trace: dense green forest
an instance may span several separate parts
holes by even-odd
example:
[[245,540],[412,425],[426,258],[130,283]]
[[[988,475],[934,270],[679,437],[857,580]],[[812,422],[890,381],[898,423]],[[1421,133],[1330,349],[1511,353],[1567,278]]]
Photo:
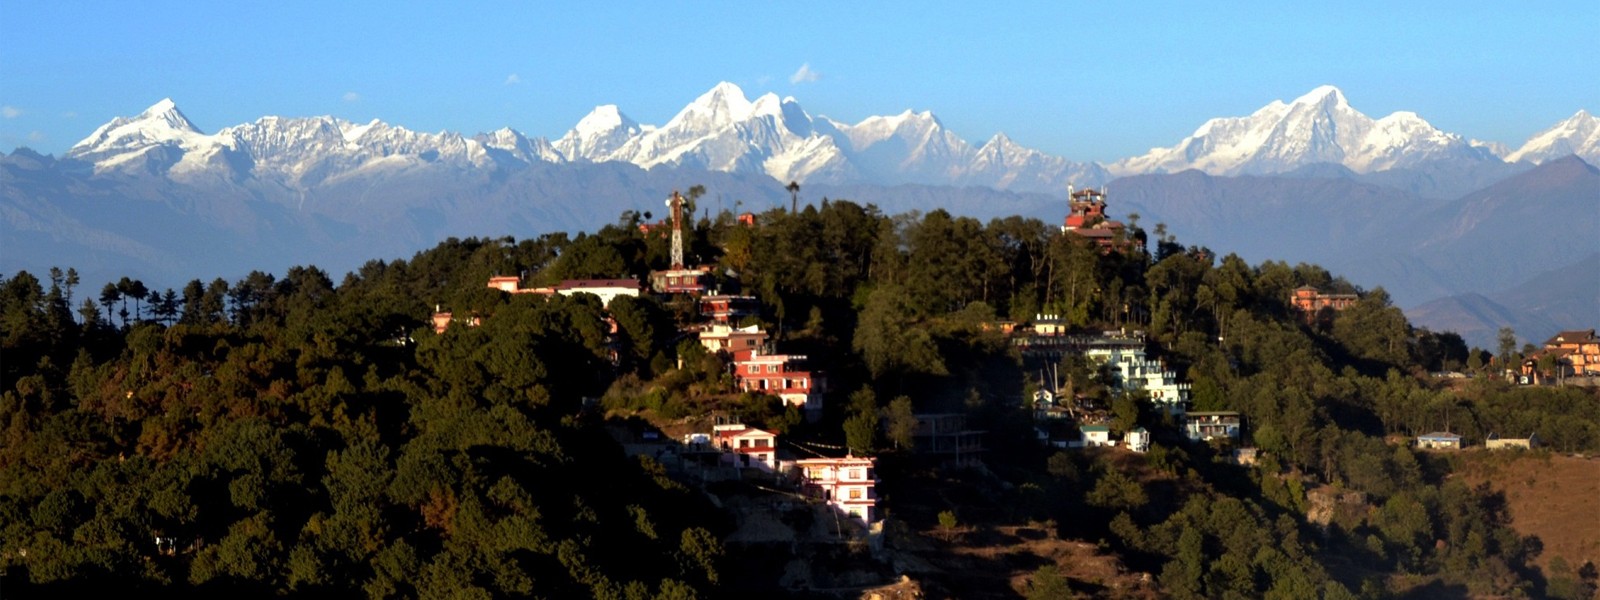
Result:
[[[826,200],[795,213],[776,208],[745,227],[729,212],[700,220],[687,237],[690,262],[717,265],[718,285],[760,298],[762,323],[788,352],[810,355],[830,377],[824,417],[810,424],[772,398],[736,393],[724,361],[680,331],[698,318],[687,298],[619,298],[607,309],[592,297],[509,295],[484,287],[491,275],[523,274],[531,286],[573,278],[639,278],[667,265],[667,238],[640,228],[644,215],[630,212],[597,232],[494,239],[451,239],[408,260],[372,261],[338,281],[312,266],[156,291],[131,278],[109,283],[89,298],[74,272],[18,273],[0,282],[0,586],[20,596],[116,590],[203,596],[305,594],[386,597],[683,598],[782,593],[776,573],[753,572],[723,541],[731,521],[705,494],[669,477],[650,458],[628,458],[602,427],[620,415],[672,418],[735,406],[750,421],[794,437],[883,455],[883,488],[928,469],[905,457],[908,412],[961,412],[988,435],[984,468],[939,474],[984,489],[993,511],[948,507],[966,518],[1051,523],[1063,537],[1096,541],[1177,598],[1388,598],[1430,588],[1475,594],[1587,597],[1593,574],[1552,580],[1532,565],[1540,545],[1510,529],[1502,498],[1451,477],[1452,459],[1415,451],[1394,439],[1447,428],[1479,443],[1489,433],[1537,433],[1556,452],[1600,452],[1600,395],[1580,388],[1521,388],[1489,375],[1517,349],[1469,350],[1455,334],[1413,329],[1381,289],[1364,290],[1314,265],[1247,262],[1181,243],[1158,224],[1149,235],[1130,216],[1129,244],[1107,252],[1042,221],[1017,217],[982,222],[941,211],[886,216],[870,205]],[[1158,434],[1154,451],[1137,457],[1049,449],[1035,442],[1026,400],[1037,376],[993,323],[1056,313],[1080,330],[1141,329],[1155,352],[1193,385],[1193,410],[1240,410],[1262,461],[1246,469],[1226,460],[1227,448],[1183,443],[1171,422],[1135,397],[1116,397],[1092,368],[1070,359],[1061,368],[1078,395],[1102,397],[1122,430],[1141,424]],[[1287,303],[1291,290],[1303,285],[1361,294],[1355,307],[1306,322]],[[1362,507],[1313,521],[1313,489],[1357,493]],[[1077,592],[1046,565],[1033,578],[1032,597]],[[436,307],[483,321],[435,335],[428,320]],[[913,527],[935,527],[890,495],[885,507]],[[1480,376],[1447,384],[1429,372],[1474,371]]]

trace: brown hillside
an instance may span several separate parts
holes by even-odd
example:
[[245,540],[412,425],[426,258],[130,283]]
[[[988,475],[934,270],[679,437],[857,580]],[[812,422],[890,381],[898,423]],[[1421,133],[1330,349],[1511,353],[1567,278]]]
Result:
[[1487,481],[1491,488],[1504,494],[1514,527],[1520,534],[1537,536],[1543,544],[1543,551],[1534,561],[1545,568],[1554,557],[1561,556],[1574,567],[1590,560],[1600,566],[1600,487],[1600,458],[1584,458],[1541,452],[1494,451],[1476,450],[1461,454],[1463,462],[1462,473],[1473,486]]

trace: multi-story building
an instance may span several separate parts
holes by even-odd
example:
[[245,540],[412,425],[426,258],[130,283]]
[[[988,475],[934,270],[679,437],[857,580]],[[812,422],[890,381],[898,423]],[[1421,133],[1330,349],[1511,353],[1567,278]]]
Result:
[[735,363],[735,377],[741,391],[758,392],[779,396],[787,405],[799,406],[813,414],[821,410],[826,381],[821,373],[802,369],[807,357],[800,355],[765,355],[757,354]]
[[931,456],[959,464],[975,460],[984,452],[983,437],[985,431],[968,429],[965,415],[958,413],[936,413],[934,414],[915,414],[916,427],[913,433],[913,447],[917,454]]
[[1547,357],[1554,356],[1557,372],[1547,374],[1554,376],[1600,376],[1600,337],[1597,337],[1595,329],[1584,330],[1562,331],[1545,342],[1543,347],[1528,356],[1524,361],[1522,371],[1524,376],[1535,378],[1546,374],[1541,371],[1539,363]]
[[842,458],[799,459],[795,463],[800,472],[802,489],[811,495],[822,499],[835,509],[856,519],[863,525],[871,524],[879,519],[876,507],[876,483],[875,458],[847,456]]
[[1140,338],[1136,343],[1108,343],[1091,345],[1084,350],[1084,355],[1095,362],[1106,365],[1110,374],[1112,387],[1124,392],[1143,390],[1155,406],[1174,416],[1185,412],[1190,396],[1190,384],[1179,382],[1176,373],[1169,371],[1161,361],[1150,357],[1146,354],[1143,342]]

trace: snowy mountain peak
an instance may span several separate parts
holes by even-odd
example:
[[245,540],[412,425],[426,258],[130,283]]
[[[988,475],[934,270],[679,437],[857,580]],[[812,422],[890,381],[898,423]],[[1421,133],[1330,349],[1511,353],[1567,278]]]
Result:
[[748,100],[740,87],[730,82],[721,82],[687,106],[668,124],[668,128],[681,121],[693,121],[697,124],[724,125],[748,119],[752,109],[752,103]]
[[575,129],[578,133],[584,135],[591,135],[603,133],[619,127],[629,127],[634,125],[631,119],[622,114],[617,106],[612,104],[598,106],[577,123]]
[[1120,174],[1181,171],[1187,169],[1198,169],[1214,175],[1267,174],[1286,172],[1317,163],[1335,163],[1362,174],[1441,160],[1483,161],[1495,160],[1492,154],[1456,135],[1442,132],[1413,112],[1397,112],[1376,120],[1352,108],[1339,88],[1324,84],[1286,104],[1276,100],[1246,117],[1212,118],[1176,146],[1152,149],[1148,154],[1113,163],[1110,171]]
[[1592,164],[1600,164],[1600,119],[1592,115],[1585,109],[1581,109],[1571,117],[1529,138],[1522,147],[1506,156],[1506,162],[1530,161],[1536,164],[1574,154]]
[[164,98],[133,118],[118,117],[102,126],[70,149],[67,155],[79,157],[146,148],[167,144],[193,147],[207,137],[187,119],[170,98]]
[[1348,107],[1348,101],[1340,89],[1331,85],[1322,85],[1301,96],[1293,101],[1290,105],[1327,105]]

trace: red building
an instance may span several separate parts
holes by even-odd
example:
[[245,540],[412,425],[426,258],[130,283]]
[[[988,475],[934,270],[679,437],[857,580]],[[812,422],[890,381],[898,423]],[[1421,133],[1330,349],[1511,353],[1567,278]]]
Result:
[[742,391],[766,393],[780,397],[787,405],[800,406],[809,413],[819,412],[822,407],[822,395],[825,389],[825,378],[819,373],[803,370],[799,367],[806,360],[806,356],[792,355],[756,355],[735,363],[735,376]]

